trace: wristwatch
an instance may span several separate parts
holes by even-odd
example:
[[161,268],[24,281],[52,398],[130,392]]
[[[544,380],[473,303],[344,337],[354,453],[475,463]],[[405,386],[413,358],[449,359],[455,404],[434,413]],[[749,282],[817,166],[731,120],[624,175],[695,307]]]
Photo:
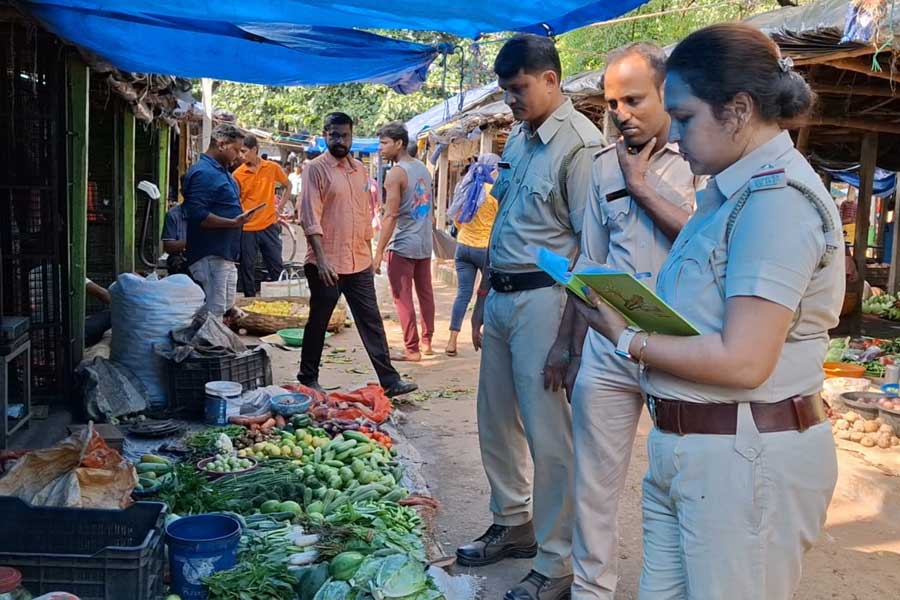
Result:
[[632,326],[627,326],[620,336],[616,348],[615,353],[621,357],[630,360],[634,360],[634,359],[629,350],[631,343],[635,336],[643,331],[639,328]]

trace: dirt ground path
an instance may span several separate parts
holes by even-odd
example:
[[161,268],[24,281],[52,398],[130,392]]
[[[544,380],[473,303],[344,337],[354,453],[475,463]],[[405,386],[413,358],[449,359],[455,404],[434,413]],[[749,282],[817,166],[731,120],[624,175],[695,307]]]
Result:
[[[479,536],[489,523],[488,506],[489,491],[481,465],[477,435],[475,396],[478,374],[478,355],[472,350],[467,323],[462,331],[459,358],[449,358],[442,354],[447,337],[448,317],[455,290],[435,283],[438,320],[435,347],[439,354],[416,365],[399,365],[399,371],[412,377],[420,386],[417,405],[401,407],[406,416],[402,429],[421,455],[421,470],[443,507],[436,524],[436,535],[446,554],[452,554],[456,546]],[[900,480],[894,471],[870,462],[857,452],[839,450],[840,472],[838,486],[830,509],[825,533],[805,559],[803,580],[796,598],[802,600],[900,598]],[[643,418],[635,446],[620,515],[620,582],[616,598],[622,600],[636,599],[641,556],[640,479],[647,466],[645,443],[650,422]],[[347,386],[366,382],[373,374],[354,328],[330,338],[322,374],[322,384]],[[528,561],[510,561],[487,568],[466,571],[483,577],[483,598],[498,598],[529,570]],[[276,383],[293,381],[299,353],[275,351]],[[389,298],[382,298],[387,333],[393,348],[400,349],[402,336]]]

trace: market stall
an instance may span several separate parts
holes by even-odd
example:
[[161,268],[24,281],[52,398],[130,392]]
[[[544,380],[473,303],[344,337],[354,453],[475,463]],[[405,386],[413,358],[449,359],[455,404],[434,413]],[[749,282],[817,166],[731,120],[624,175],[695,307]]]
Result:
[[[267,394],[250,394],[228,405],[228,425],[181,423],[175,435],[143,440],[132,433],[126,437],[122,453],[108,447],[93,427],[88,427],[57,447],[25,454],[0,481],[0,493],[22,519],[0,525],[0,563],[18,570],[24,588],[36,593],[67,588],[82,600],[124,598],[121,585],[128,585],[128,599],[151,600],[171,592],[167,598],[224,600],[265,599],[337,600],[360,597],[436,600],[445,597],[448,575],[429,565],[423,517],[438,504],[415,486],[394,446],[395,434],[387,423],[393,407],[378,385],[370,385],[352,392],[324,394],[308,388],[267,388]],[[33,541],[28,530],[39,519],[58,524],[67,517],[73,521],[101,517],[124,523],[141,518],[130,527],[130,548],[123,548],[125,539],[105,539],[93,524],[96,558],[81,556],[86,547],[59,535]],[[89,469],[94,475],[94,493],[60,497],[58,480],[82,480]],[[58,477],[40,477],[38,466],[56,465]],[[116,481],[116,488],[97,498],[104,481]],[[77,453],[64,464],[58,462],[65,449]],[[134,424],[133,432],[148,430],[146,421]],[[79,584],[78,572],[92,575]],[[110,570],[110,562],[119,561],[119,571]]]

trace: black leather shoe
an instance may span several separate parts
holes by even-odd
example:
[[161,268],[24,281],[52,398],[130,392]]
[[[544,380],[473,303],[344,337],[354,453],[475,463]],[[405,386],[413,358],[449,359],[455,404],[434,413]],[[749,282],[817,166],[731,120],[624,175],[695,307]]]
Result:
[[571,596],[571,588],[574,579],[573,575],[557,578],[549,578],[537,572],[532,570],[522,581],[505,593],[504,600],[568,600]]
[[418,389],[418,385],[412,382],[398,381],[387,388],[385,391],[386,396],[390,398],[407,394],[415,391]]
[[457,563],[463,566],[474,567],[479,567],[493,564],[507,558],[532,558],[536,555],[538,547],[534,535],[533,526],[531,522],[524,525],[511,527],[494,524],[480,537],[471,543],[460,547],[457,551]]

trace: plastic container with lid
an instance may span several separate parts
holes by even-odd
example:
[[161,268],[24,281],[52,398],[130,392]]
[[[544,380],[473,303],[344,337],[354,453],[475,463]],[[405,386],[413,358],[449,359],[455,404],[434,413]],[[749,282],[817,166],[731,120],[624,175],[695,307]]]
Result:
[[22,585],[22,575],[18,570],[10,567],[0,567],[0,600],[32,600],[32,596]]

